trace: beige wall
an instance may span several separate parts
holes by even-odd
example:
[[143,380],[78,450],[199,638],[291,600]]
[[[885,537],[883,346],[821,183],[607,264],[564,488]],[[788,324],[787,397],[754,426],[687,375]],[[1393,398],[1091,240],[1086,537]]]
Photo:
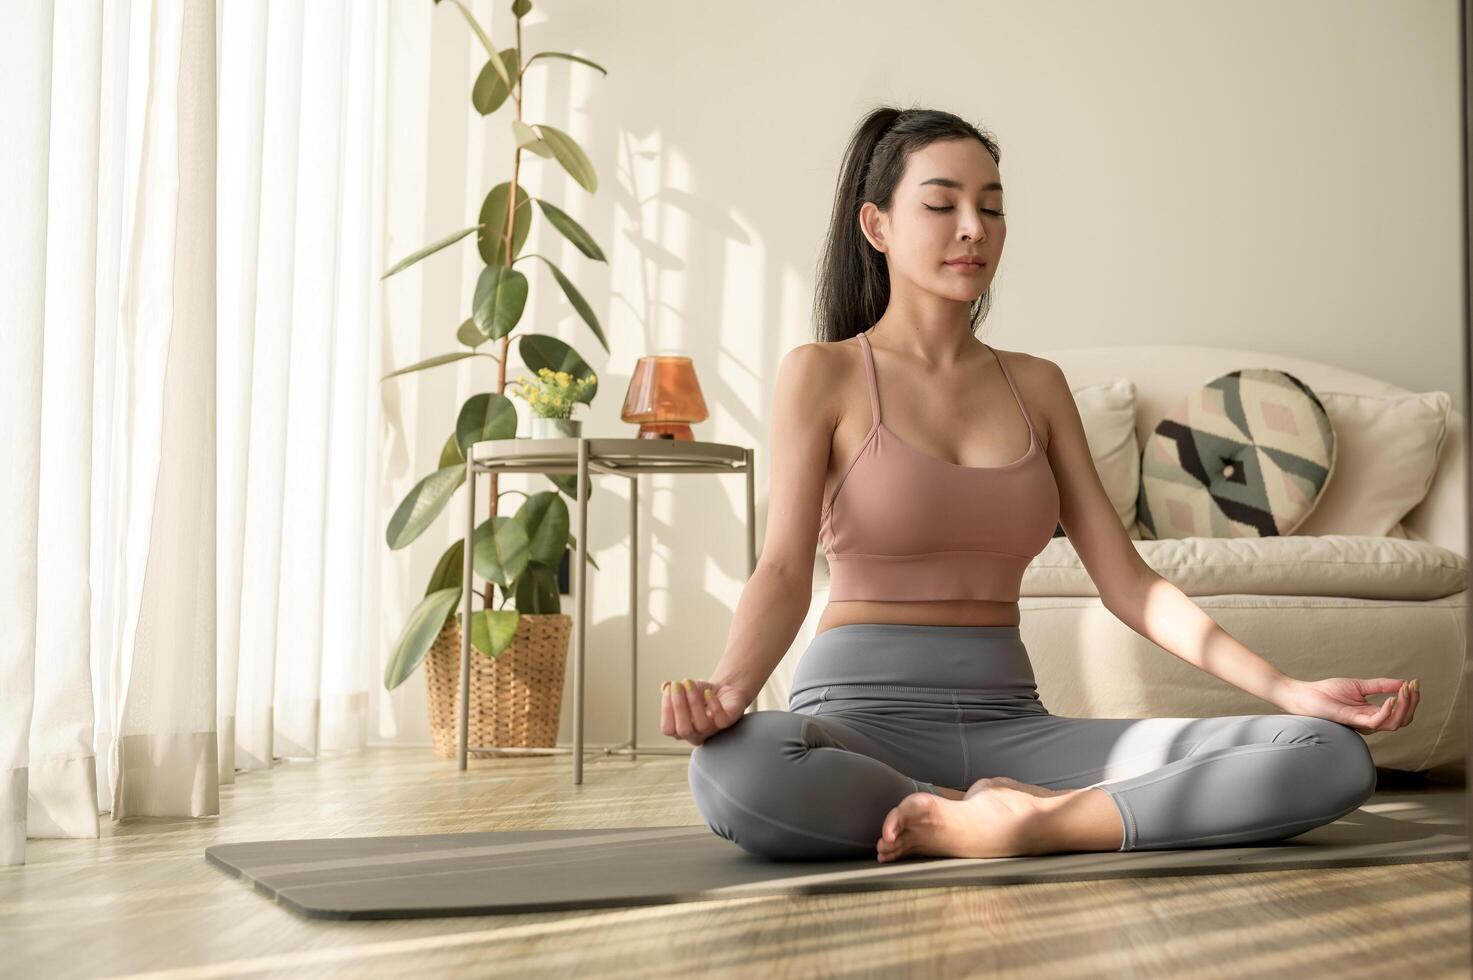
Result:
[[[590,434],[627,435],[617,412],[635,359],[668,348],[694,357],[711,411],[697,438],[756,446],[758,496],[766,497],[772,384],[780,355],[809,338],[813,273],[846,135],[863,112],[879,102],[945,108],[983,125],[1000,137],[1010,232],[983,338],[1010,350],[1163,342],[1235,345],[1327,361],[1417,390],[1449,390],[1459,410],[1460,230],[1457,10],[1454,0],[1197,3],[1153,2],[743,2],[539,0],[524,24],[524,49],[573,51],[606,66],[609,76],[560,60],[538,60],[528,77],[523,116],[568,130],[591,154],[601,186],[590,196],[547,160],[524,153],[520,180],[582,221],[610,256],[607,267],[584,258],[544,225],[535,229],[526,250],[547,253],[572,277],[600,315],[613,351],[606,356],[540,264],[522,263],[534,285],[521,329],[552,333],[574,345],[602,376],[599,398],[580,413]],[[387,45],[384,265],[472,221],[485,190],[510,176],[509,106],[483,120],[469,108],[468,92],[485,55],[452,5],[395,0]],[[667,676],[707,676],[723,648],[744,577],[742,476],[643,478],[640,741],[659,744],[658,683]],[[628,730],[627,500],[622,480],[596,478],[590,546],[603,571],[591,574],[586,739],[618,742]],[[463,399],[494,385],[494,363],[480,359],[386,383],[382,523],[412,484],[431,469]],[[479,261],[469,242],[383,284],[386,369],[454,348],[453,330],[467,314]],[[429,533],[385,564],[380,642],[386,652],[458,523],[443,515]],[[379,703],[380,739],[427,739],[422,674]],[[515,43],[508,2],[473,2],[499,48]],[[563,743],[571,736],[571,682],[562,720]],[[551,486],[541,477],[502,482],[538,490]]]

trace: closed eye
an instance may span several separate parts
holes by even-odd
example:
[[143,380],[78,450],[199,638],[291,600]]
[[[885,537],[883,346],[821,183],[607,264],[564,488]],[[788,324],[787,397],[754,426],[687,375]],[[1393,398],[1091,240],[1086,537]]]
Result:
[[[953,206],[939,207],[933,207],[929,205],[922,205],[929,210],[935,212],[943,212],[953,210]],[[999,216],[1005,216],[1006,212],[989,209],[979,209],[987,213]]]

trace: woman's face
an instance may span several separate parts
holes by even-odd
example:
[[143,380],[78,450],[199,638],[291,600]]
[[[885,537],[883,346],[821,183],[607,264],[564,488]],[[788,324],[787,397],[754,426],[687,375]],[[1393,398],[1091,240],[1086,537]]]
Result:
[[[865,202],[860,211],[861,227],[872,245],[886,254],[893,288],[899,276],[926,290],[951,299],[970,303],[989,288],[999,261],[1006,232],[1000,174],[992,155],[975,139],[937,141],[911,153],[888,212],[880,211],[873,202]],[[964,256],[980,257],[981,266],[947,264]]]

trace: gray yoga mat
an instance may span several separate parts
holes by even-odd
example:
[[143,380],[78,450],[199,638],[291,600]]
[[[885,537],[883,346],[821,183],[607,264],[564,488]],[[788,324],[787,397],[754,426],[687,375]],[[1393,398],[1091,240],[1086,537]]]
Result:
[[873,860],[796,862],[770,861],[750,855],[702,825],[562,830],[537,830],[241,842],[208,846],[205,858],[301,916],[331,919],[369,919],[480,915],[646,905],[737,897],[1149,876],[1187,875],[1462,860],[1469,858],[1463,787],[1377,793],[1365,806],[1344,818],[1291,839],[1260,846],[1124,852],[1082,852],[1029,857],[978,859],[913,857],[881,864]]

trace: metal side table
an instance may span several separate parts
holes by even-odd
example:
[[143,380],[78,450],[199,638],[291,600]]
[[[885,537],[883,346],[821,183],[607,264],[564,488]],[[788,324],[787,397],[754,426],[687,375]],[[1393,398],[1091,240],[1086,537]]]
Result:
[[467,746],[471,629],[462,629],[458,704],[458,766],[466,770],[468,751],[529,755],[572,753],[574,785],[581,784],[585,753],[583,733],[588,522],[586,485],[590,473],[625,476],[629,479],[630,621],[631,684],[628,739],[616,744],[595,746],[594,755],[689,754],[689,749],[671,746],[641,748],[637,743],[638,659],[638,490],[640,473],[745,473],[748,577],[755,570],[754,449],[735,445],[687,440],[623,438],[513,438],[475,442],[467,456],[467,493],[462,598],[462,624],[471,623],[473,587],[473,547],[476,524],[476,475],[495,472],[575,474],[579,491],[574,522],[575,533],[573,641],[574,725],[572,747],[473,747]]

